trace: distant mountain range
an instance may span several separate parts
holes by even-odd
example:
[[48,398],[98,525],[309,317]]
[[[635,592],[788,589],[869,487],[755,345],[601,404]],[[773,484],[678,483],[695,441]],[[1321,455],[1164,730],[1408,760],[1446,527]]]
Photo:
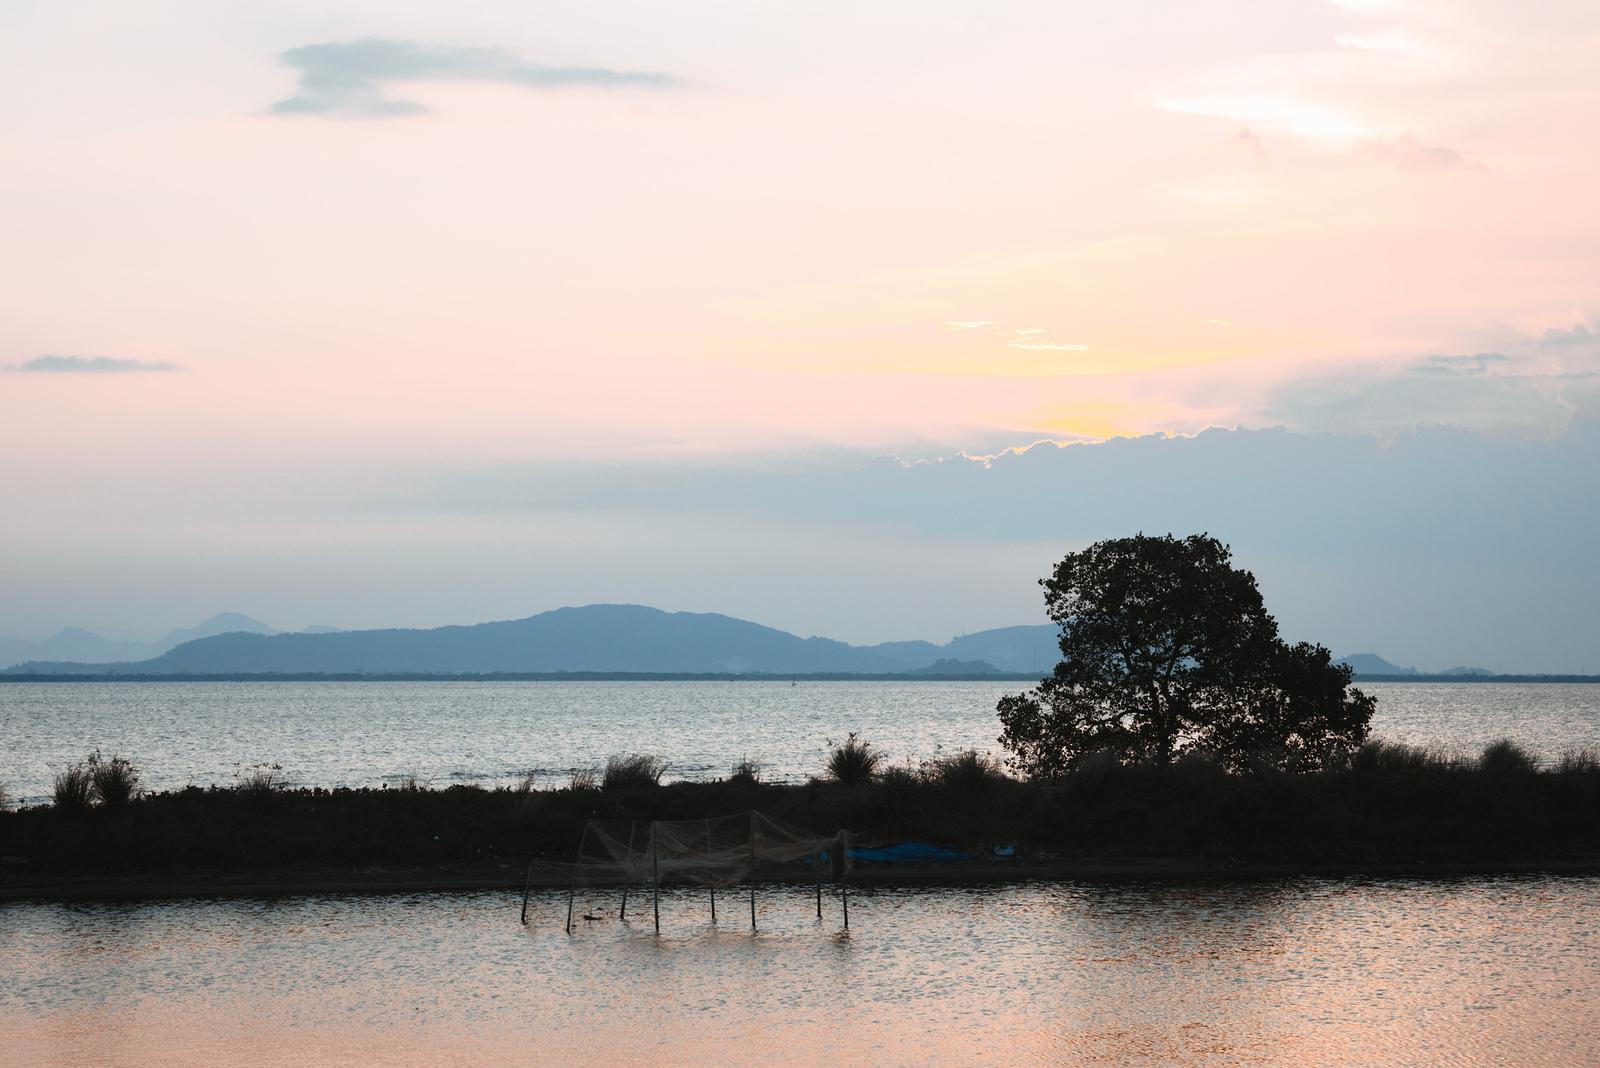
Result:
[[[860,646],[820,637],[805,637],[721,614],[664,611],[639,605],[602,604],[558,609],[518,620],[436,628],[345,631],[320,626],[289,634],[240,613],[221,613],[194,627],[175,630],[153,642],[117,641],[73,627],[37,642],[0,639],[0,669],[10,674],[118,675],[328,675],[612,673],[669,674],[907,674],[930,677],[1046,674],[1058,660],[1057,628],[1050,624],[999,628],[960,636],[942,644],[913,640]],[[1398,666],[1371,652],[1340,657],[1360,676],[1423,676],[1416,668]],[[1467,677],[1490,675],[1481,668],[1460,667],[1438,674]]]
[[252,627],[195,638],[140,660],[33,659],[10,669],[13,674],[462,674],[539,673],[894,674],[973,675],[1047,672],[1058,657],[1054,625],[1008,627],[965,635],[943,644],[915,641],[858,646],[820,637],[807,638],[721,614],[669,612],[637,605],[592,605],[559,609],[518,620],[426,629],[394,629],[316,633],[279,633],[251,619]]
[[1495,674],[1483,668],[1459,666],[1440,672],[1426,673],[1409,666],[1404,667],[1396,665],[1373,653],[1357,653],[1338,658],[1338,662],[1348,664],[1357,676],[1421,676],[1486,677]]
[[62,661],[99,663],[141,661],[156,657],[183,643],[226,633],[243,632],[272,635],[280,632],[265,623],[240,613],[226,612],[215,615],[193,627],[176,629],[154,641],[139,641],[110,639],[79,627],[68,627],[47,638],[35,641],[0,638],[0,668],[31,661]]

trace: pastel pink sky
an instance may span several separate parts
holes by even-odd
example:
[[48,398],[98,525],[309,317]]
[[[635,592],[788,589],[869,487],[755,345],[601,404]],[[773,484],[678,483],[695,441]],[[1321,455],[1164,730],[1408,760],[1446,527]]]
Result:
[[[0,489],[33,503],[14,538],[76,577],[85,519],[134,480],[151,503],[116,507],[132,536],[169,537],[164,517],[247,480],[263,499],[298,494],[340,465],[402,478],[406,464],[600,461],[861,450],[920,458],[1062,440],[1240,425],[1389,433],[1423,420],[1517,434],[1561,429],[1566,383],[1600,367],[1594,347],[1540,345],[1548,333],[1590,329],[1600,308],[1600,16],[1591,0],[1252,0],[1248,2],[759,4],[23,3],[0,9],[0,365],[60,356],[176,364],[170,373],[0,373]],[[1320,382],[1391,381],[1428,358],[1504,353],[1528,404],[1306,407],[1293,400]],[[414,73],[370,75],[370,46]],[[538,81],[547,67],[588,71],[563,88]],[[667,76],[606,85],[595,71]]]

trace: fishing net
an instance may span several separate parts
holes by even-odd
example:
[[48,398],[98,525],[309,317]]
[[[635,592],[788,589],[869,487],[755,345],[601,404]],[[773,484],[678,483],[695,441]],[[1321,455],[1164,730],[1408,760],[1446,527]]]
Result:
[[628,894],[642,889],[651,896],[645,906],[656,912],[661,888],[675,883],[709,887],[714,919],[716,891],[750,883],[753,923],[754,881],[779,879],[842,880],[849,868],[847,831],[824,836],[782,824],[754,811],[738,815],[667,821],[589,820],[585,825],[574,866],[568,903],[569,912],[591,921],[618,908],[618,917],[627,917]]

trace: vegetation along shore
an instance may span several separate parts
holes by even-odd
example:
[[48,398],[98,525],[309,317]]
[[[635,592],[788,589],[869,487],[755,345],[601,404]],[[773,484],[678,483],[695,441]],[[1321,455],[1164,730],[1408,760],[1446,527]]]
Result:
[[853,738],[838,747],[820,776],[801,784],[764,783],[753,765],[739,766],[719,781],[660,783],[667,765],[649,756],[620,756],[555,788],[406,785],[397,789],[288,788],[277,769],[261,768],[231,786],[142,794],[136,767],[115,758],[89,760],[62,773],[52,804],[0,811],[1,897],[97,897],[503,886],[517,883],[535,856],[553,880],[571,856],[586,818],[682,819],[754,809],[820,833],[848,827],[862,845],[916,841],[954,847],[972,859],[923,867],[862,864],[853,878],[989,879],[1040,876],[1165,877],[1206,874],[1242,877],[1280,872],[1425,874],[1469,870],[1600,870],[1600,758],[1588,751],[1543,764],[1513,743],[1500,741],[1470,760],[1379,741],[1367,741],[1341,767],[1305,773],[1265,766],[1236,772],[1198,753],[1166,765],[1090,759],[1059,775],[1019,780],[982,753],[966,752],[919,764],[885,764],[870,744]]

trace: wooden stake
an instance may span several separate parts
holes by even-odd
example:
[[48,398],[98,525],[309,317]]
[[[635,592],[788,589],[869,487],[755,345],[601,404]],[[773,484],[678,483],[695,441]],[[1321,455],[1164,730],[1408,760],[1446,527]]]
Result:
[[586,822],[583,834],[580,837],[580,845],[577,855],[574,860],[572,880],[569,889],[569,904],[566,922],[566,933],[570,934],[572,927],[572,919],[576,885],[581,865],[583,845],[588,833],[588,823]]
[[849,835],[848,831],[842,831],[840,837],[841,861],[841,881],[843,912],[844,929],[849,930],[848,895],[848,855]]
[[750,913],[752,930],[756,930],[756,888],[755,883],[756,861],[756,814],[752,809],[749,814],[750,828],[750,840],[749,844],[750,862]]
[[626,922],[626,911],[629,892],[631,885],[631,865],[633,856],[632,851],[635,835],[636,821],[631,821],[630,826],[630,833],[628,843],[628,867],[624,867],[624,887],[619,918],[622,922]]
[[530,860],[526,878],[521,910],[521,922],[525,927],[527,924],[527,913],[529,900],[531,892],[531,879],[535,861]]
[[[717,921],[716,911],[715,884],[709,885],[711,922],[715,925]],[[711,848],[711,837],[709,825],[709,816],[704,821],[704,825],[706,840],[706,850],[709,855]]]
[[659,905],[659,881],[660,877],[659,858],[659,843],[654,821],[651,826],[652,857],[653,861],[653,905],[655,932],[659,935],[660,928]]

